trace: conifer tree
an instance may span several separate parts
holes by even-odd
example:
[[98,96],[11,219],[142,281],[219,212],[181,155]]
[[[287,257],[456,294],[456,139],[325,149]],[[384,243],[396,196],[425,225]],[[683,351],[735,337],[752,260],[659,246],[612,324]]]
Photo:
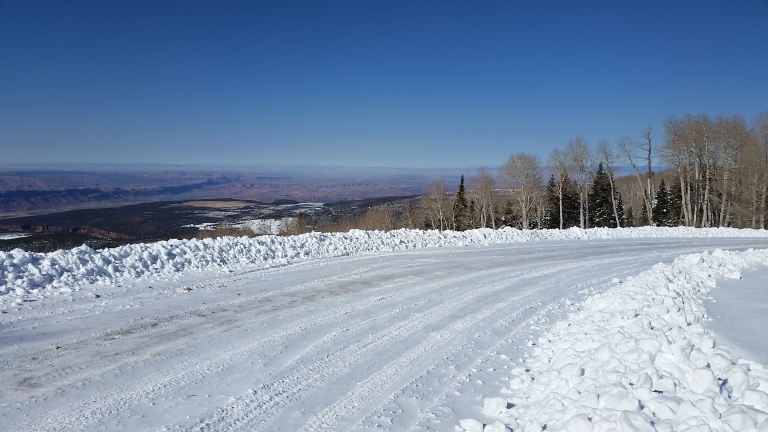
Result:
[[559,228],[560,210],[560,198],[558,190],[558,185],[553,174],[550,178],[547,185],[545,201],[545,212],[543,220],[544,228],[553,229]]
[[504,209],[502,219],[502,223],[499,225],[506,226],[515,227],[519,227],[520,222],[520,218],[515,210],[513,200],[509,199],[505,201]]
[[629,206],[625,217],[623,226],[628,227],[634,227],[635,225],[635,219],[632,207],[630,206]]
[[580,225],[580,199],[576,184],[567,175],[564,181],[564,188],[565,192],[563,197],[564,203],[564,228],[568,228]]
[[668,218],[671,224],[670,226],[680,226],[682,223],[682,192],[680,182],[673,180],[668,192],[669,202],[669,216]]
[[477,224],[478,218],[476,205],[474,200],[473,198],[470,202],[468,213],[469,217],[469,224],[468,229],[473,229],[478,227],[478,222]]
[[611,196],[611,180],[608,173],[604,171],[602,161],[598,167],[588,198],[590,202],[588,206],[589,210],[590,225],[594,227],[616,227],[615,218],[613,214],[613,202]]
[[668,192],[663,178],[655,195],[655,204],[653,210],[653,221],[655,225],[661,227],[672,226],[672,221],[670,218],[670,201]]
[[459,231],[463,231],[469,228],[469,207],[467,202],[464,181],[464,177],[462,174],[459,189],[456,195],[453,208],[454,226],[454,230]]
[[[574,184],[566,173],[563,179],[563,195],[562,199],[563,211],[563,228],[565,229],[579,225],[579,215],[580,209],[578,193]],[[543,221],[544,227],[555,229],[560,227],[560,198],[556,180],[552,176],[547,186],[545,202],[545,211]]]
[[646,200],[642,200],[641,203],[641,208],[639,220],[636,221],[636,226],[646,226],[650,224],[648,224],[647,215]]

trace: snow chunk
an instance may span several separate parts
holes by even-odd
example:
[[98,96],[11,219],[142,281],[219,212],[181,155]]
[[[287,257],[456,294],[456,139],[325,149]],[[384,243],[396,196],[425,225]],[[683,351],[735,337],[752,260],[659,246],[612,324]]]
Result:
[[485,416],[500,418],[517,430],[518,423],[526,430],[598,431],[722,431],[768,429],[768,374],[761,365],[745,360],[734,361],[727,349],[716,346],[712,337],[699,322],[707,316],[703,303],[718,277],[736,277],[743,268],[758,264],[768,264],[768,250],[751,250],[740,252],[716,251],[679,257],[672,265],[660,264],[600,294],[593,295],[537,342],[528,344],[526,368],[512,367],[508,392],[515,405],[513,409],[502,409],[503,398],[486,397],[483,408]]
[[488,416],[499,417],[503,415],[507,407],[507,399],[500,397],[494,397],[490,398],[486,398],[484,402],[483,413]]
[[475,419],[463,419],[459,421],[460,426],[464,431],[469,432],[483,432],[484,427],[483,423]]

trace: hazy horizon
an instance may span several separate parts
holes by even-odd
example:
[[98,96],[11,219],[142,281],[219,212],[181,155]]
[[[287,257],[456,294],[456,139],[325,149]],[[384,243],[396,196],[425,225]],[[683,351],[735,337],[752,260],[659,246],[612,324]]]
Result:
[[306,171],[331,170],[348,171],[371,170],[416,171],[467,170],[473,173],[479,169],[495,170],[500,168],[502,163],[492,166],[452,166],[430,167],[372,166],[315,165],[305,164],[238,164],[234,163],[226,164],[160,163],[71,163],[67,162],[55,163],[0,163],[0,173],[26,169],[34,171],[72,171],[81,172],[86,169],[96,171],[111,171],[124,169],[135,170],[145,169],[149,171],[164,170],[179,170],[188,171],[192,169],[204,171],[227,171],[246,170],[250,172],[254,170],[287,170]]

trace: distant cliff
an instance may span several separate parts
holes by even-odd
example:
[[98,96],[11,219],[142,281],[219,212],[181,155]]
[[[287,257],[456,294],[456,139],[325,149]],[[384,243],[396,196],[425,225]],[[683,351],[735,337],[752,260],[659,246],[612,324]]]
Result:
[[159,199],[166,199],[170,196],[179,196],[194,191],[224,183],[225,181],[216,181],[210,180],[203,182],[185,185],[135,189],[130,190],[118,188],[110,190],[104,190],[96,188],[74,188],[50,190],[16,190],[0,192],[0,215],[7,214],[31,213],[39,211],[72,207],[81,207],[88,204],[97,204],[102,205],[112,203],[124,204],[128,202],[144,201]]

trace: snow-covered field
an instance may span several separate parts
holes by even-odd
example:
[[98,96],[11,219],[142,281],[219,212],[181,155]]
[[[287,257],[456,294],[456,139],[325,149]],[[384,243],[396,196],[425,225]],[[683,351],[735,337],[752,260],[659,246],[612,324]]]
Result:
[[[287,238],[271,237],[156,243],[99,251],[80,249],[43,255],[14,252],[0,255],[0,390],[0,430],[40,430],[410,430],[525,430],[707,430],[749,430],[766,424],[768,377],[747,346],[734,355],[722,346],[723,320],[706,321],[708,307],[735,304],[746,295],[722,296],[720,283],[754,285],[766,272],[768,237],[764,231],[659,229],[614,230],[423,232],[312,234]],[[744,338],[762,333],[764,317],[735,323]],[[746,308],[730,317],[765,309]],[[758,288],[748,294],[760,299]]]
[[0,241],[3,240],[10,240],[27,237],[30,234],[14,233],[2,233],[4,234],[0,234]]

